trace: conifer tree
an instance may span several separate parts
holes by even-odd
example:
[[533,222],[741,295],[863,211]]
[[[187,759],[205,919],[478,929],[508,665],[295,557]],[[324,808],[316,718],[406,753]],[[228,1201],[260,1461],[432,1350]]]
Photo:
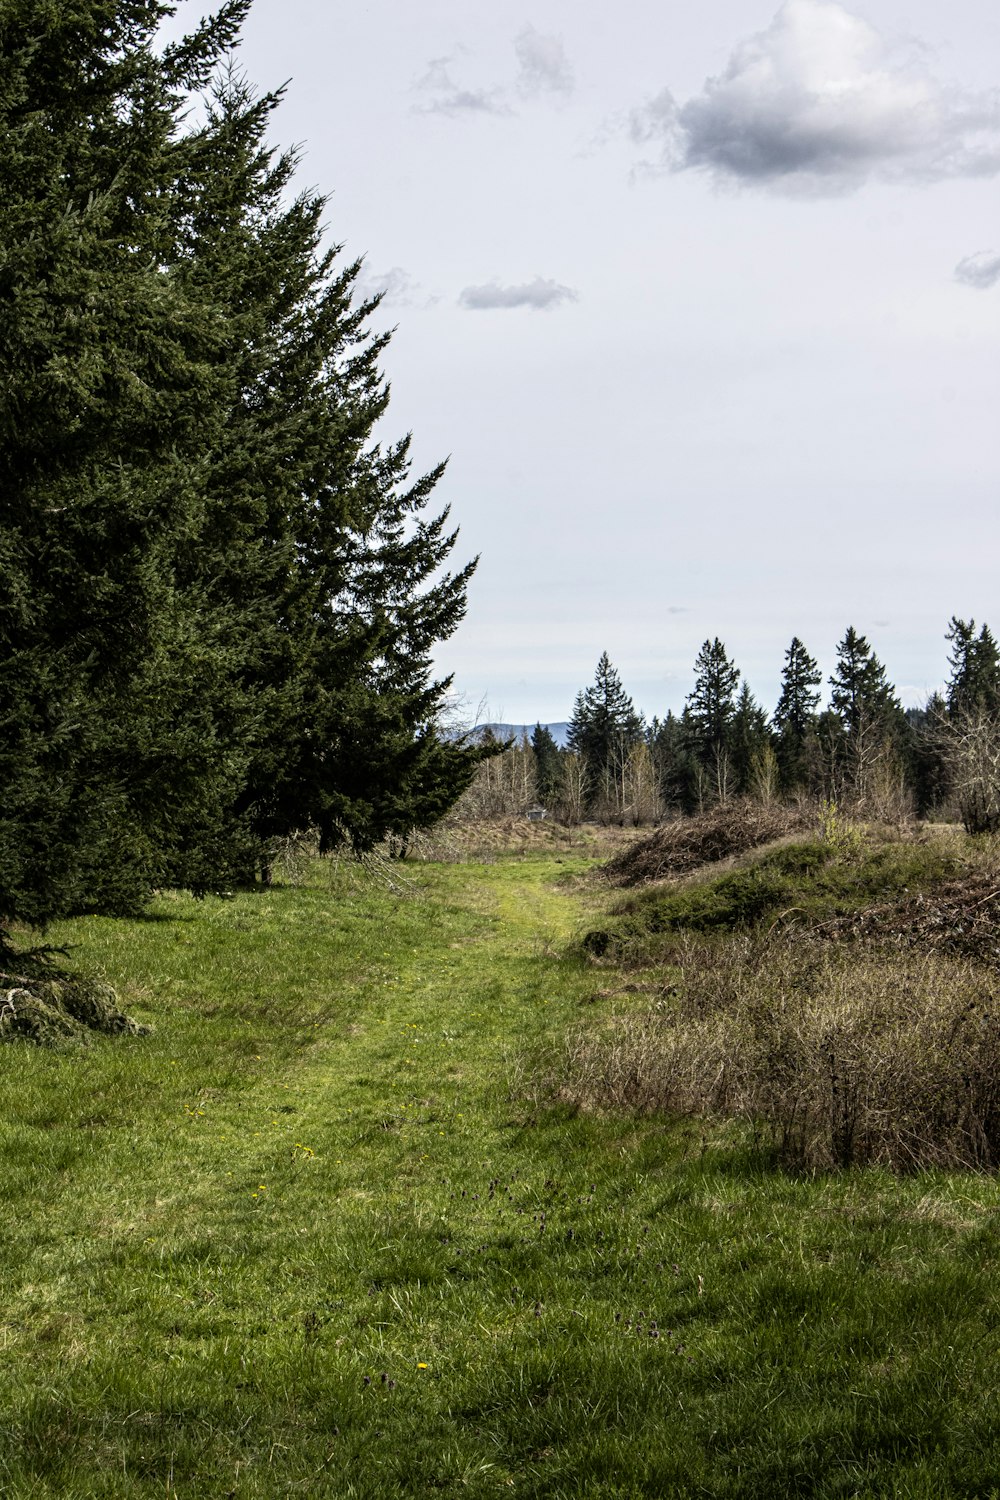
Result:
[[591,794],[595,793],[603,778],[614,775],[617,765],[640,740],[643,732],[642,718],[637,712],[606,652],[599,659],[593,685],[577,695],[567,737],[569,748],[581,756],[585,763]]
[[447,511],[428,519],[423,513],[444,466],[411,482],[407,440],[384,449],[371,443],[371,429],[385,412],[389,395],[377,365],[388,338],[366,335],[366,321],[377,304],[351,301],[359,264],[340,265],[338,251],[321,246],[325,199],[312,193],[287,202],[297,158],[269,151],[264,138],[279,96],[256,97],[245,81],[230,74],[214,90],[207,127],[192,154],[189,200],[178,205],[188,261],[208,293],[225,306],[232,344],[227,363],[235,378],[227,430],[208,481],[213,495],[212,530],[197,554],[196,564],[238,637],[251,643],[241,680],[258,705],[249,771],[237,810],[261,840],[313,825],[327,846],[347,836],[357,849],[430,820],[444,810],[471,779],[476,752],[436,733],[435,721],[449,683],[431,680],[431,652],[460,622],[473,562],[452,575],[440,572],[456,540],[447,527]]
[[704,801],[706,787],[710,789],[712,797],[724,800],[733,789],[731,784],[730,737],[740,673],[728,656],[721,640],[714,638],[703,643],[695,662],[695,684],[685,703],[683,722],[686,739],[699,771],[698,805]]
[[995,715],[1000,709],[1000,649],[988,626],[984,623],[977,636],[974,620],[965,621],[953,615],[945,637],[953,645],[949,659],[950,675],[946,690],[947,713],[953,718],[977,712]]
[[[0,346],[0,553],[4,560],[0,600],[0,915],[38,921],[84,905],[125,911],[140,905],[164,848],[176,844],[179,823],[198,805],[207,834],[210,814],[235,787],[234,768],[214,754],[212,688],[226,683],[225,666],[213,661],[210,626],[196,632],[175,584],[174,563],[202,525],[198,465],[223,421],[216,372],[220,328],[212,308],[193,301],[165,268],[164,207],[175,173],[177,96],[149,46],[165,6],[136,0],[83,0],[74,6],[6,5],[0,12],[4,80],[0,96],[0,271],[6,290]],[[211,66],[228,43],[238,7],[228,6],[190,46],[191,65]]]
[[154,33],[171,6],[152,0],[80,0],[72,6],[0,4],[0,174],[0,279],[6,292],[0,348],[0,722],[0,918],[42,922],[67,910],[135,910],[152,884],[170,880],[207,890],[251,869],[268,837],[309,825],[361,847],[441,813],[469,780],[479,752],[436,733],[436,718],[448,683],[431,677],[431,651],[461,619],[472,565],[441,574],[455,540],[445,517],[424,514],[441,469],[411,481],[406,442],[382,448],[371,437],[388,397],[377,363],[386,341],[364,332],[373,304],[354,299],[356,268],[321,246],[322,198],[288,199],[295,156],[271,153],[263,139],[276,103],[224,72],[201,125],[185,124],[191,90],[203,89],[236,39],[250,0],[229,0],[187,40],[157,56]]
[[949,752],[954,722],[950,722],[945,698],[939,693],[933,693],[922,708],[909,708],[906,712],[912,746],[910,772],[916,812],[920,816],[925,816],[944,805],[951,791],[951,772]]
[[865,725],[876,725],[888,732],[898,729],[902,708],[882,664],[872,651],[868,641],[850,626],[837,646],[837,666],[831,678],[831,706],[847,733],[856,736]]
[[658,788],[663,804],[669,809],[691,812],[697,802],[695,768],[682,719],[669,710],[663,719],[655,717],[647,729],[647,739],[657,776]]
[[539,801],[545,806],[551,808],[558,800],[562,789],[563,769],[561,752],[548,726],[537,723],[531,735],[531,744],[535,757],[536,784]]
[[801,785],[807,780],[810,757],[809,745],[815,738],[816,712],[820,697],[819,687],[821,676],[818,666],[798,637],[794,637],[785,655],[779,699],[772,720],[777,737],[776,751],[782,787],[787,791]]
[[746,795],[755,789],[755,780],[764,764],[764,758],[772,743],[766,714],[754,697],[748,685],[744,680],[736,700],[729,732],[729,752],[731,758],[735,792]]
[[830,781],[834,789],[838,786],[867,802],[876,782],[912,776],[912,734],[901,704],[881,662],[872,651],[865,637],[849,627],[837,648],[837,667],[831,678],[831,713],[824,717],[830,727],[828,752]]

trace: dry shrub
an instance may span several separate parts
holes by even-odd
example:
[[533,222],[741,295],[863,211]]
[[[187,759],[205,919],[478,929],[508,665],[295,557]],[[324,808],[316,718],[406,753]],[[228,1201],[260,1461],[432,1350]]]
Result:
[[558,1092],[584,1106],[748,1120],[768,1133],[783,1161],[798,1168],[817,1169],[872,1163],[901,1171],[930,1166],[992,1168],[1000,1164],[1000,1017],[976,967],[946,954],[922,955],[832,946],[800,935],[734,937],[721,944],[678,943],[681,983],[664,991],[652,1009],[619,1013],[599,1032],[579,1030],[569,1042]]
[[1000,718],[995,714],[978,711],[964,714],[943,728],[945,757],[949,768],[954,792],[963,826],[970,834],[993,833],[1000,831]]
[[720,805],[704,813],[672,822],[624,850],[605,866],[604,873],[609,882],[618,886],[635,886],[678,874],[752,850],[786,836],[816,827],[815,811],[742,799]]

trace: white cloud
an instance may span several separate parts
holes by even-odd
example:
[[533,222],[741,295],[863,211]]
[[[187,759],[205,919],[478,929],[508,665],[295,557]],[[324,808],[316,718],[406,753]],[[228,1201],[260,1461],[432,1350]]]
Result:
[[549,310],[565,302],[578,300],[578,293],[571,288],[559,284],[554,281],[536,277],[533,282],[519,285],[503,285],[495,280],[489,284],[465,287],[459,297],[459,304],[468,310],[487,310],[526,307],[536,310]]
[[561,41],[557,36],[541,33],[528,24],[516,37],[513,44],[518,66],[513,83],[490,86],[467,87],[455,81],[451,71],[456,56],[450,55],[432,59],[414,88],[425,96],[424,102],[416,106],[418,112],[470,117],[478,115],[513,115],[515,111],[510,101],[515,96],[524,101],[538,100],[545,96],[561,95],[565,97],[572,93],[574,85],[572,70]]
[[376,272],[363,268],[355,283],[357,292],[364,298],[380,295],[382,307],[430,307],[440,299],[426,293],[425,289],[403,267],[395,266],[383,272]]
[[794,192],[832,193],[850,190],[872,179],[906,181],[1000,174],[1000,90],[975,94],[934,79],[916,48],[896,49],[868,23],[831,0],[786,0],[768,29],[739,43],[721,76],[708,78],[700,94],[679,106],[667,89],[631,115],[631,135],[638,142],[659,145],[658,170],[705,169],[718,179],[772,187]]
[[545,93],[570,94],[574,86],[573,74],[561,40],[556,36],[539,33],[529,24],[519,34],[514,44],[519,66],[517,88],[522,97],[533,98]]
[[1000,253],[989,251],[981,251],[962,259],[955,268],[954,275],[955,280],[979,290],[988,290],[1000,282]]

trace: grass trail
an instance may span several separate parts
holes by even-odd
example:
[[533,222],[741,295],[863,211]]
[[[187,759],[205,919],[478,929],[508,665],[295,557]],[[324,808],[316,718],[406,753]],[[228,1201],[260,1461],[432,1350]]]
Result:
[[1000,1429],[993,1383],[998,1351],[997,1185],[990,1179],[927,1177],[900,1182],[872,1173],[808,1181],[780,1175],[734,1135],[704,1142],[697,1128],[572,1116],[522,1088],[541,1054],[596,1004],[608,976],[582,964],[569,943],[594,895],[567,881],[577,866],[542,859],[407,870],[403,897],[359,886],[343,870],[334,883],[207,902],[165,897],[148,922],[80,921],[58,931],[119,986],[127,1009],[157,1026],[150,1038],[100,1041],[84,1052],[44,1053],[16,1044],[0,1051],[3,1226],[0,1391],[0,1494],[13,1497],[515,1495],[541,1497],[987,1496],[1000,1485]]

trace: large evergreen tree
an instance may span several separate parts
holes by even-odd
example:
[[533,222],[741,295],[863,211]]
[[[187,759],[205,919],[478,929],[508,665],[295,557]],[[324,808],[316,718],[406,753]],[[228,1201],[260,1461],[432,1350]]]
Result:
[[310,824],[359,846],[440,812],[467,781],[476,753],[435,733],[444,684],[430,677],[430,650],[461,618],[470,568],[440,576],[454,539],[444,519],[422,514],[440,470],[410,483],[405,443],[382,450],[370,437],[388,399],[376,364],[385,342],[364,333],[371,306],[351,302],[355,271],[320,246],[321,198],[288,199],[294,157],[269,153],[263,137],[275,104],[225,74],[201,125],[185,125],[191,89],[203,89],[236,38],[249,0],[230,0],[187,41],[157,56],[154,33],[170,6],[150,0],[79,0],[71,6],[0,0],[0,279],[3,283],[0,540],[0,917],[38,921],[77,908],[132,910],[164,878],[208,888],[250,868],[268,836]]
[[452,575],[440,573],[456,539],[446,528],[447,512],[428,519],[422,514],[443,468],[410,483],[407,441],[382,449],[369,438],[389,399],[377,365],[387,339],[367,336],[364,323],[376,303],[351,303],[358,264],[339,265],[338,251],[321,246],[325,199],[312,194],[287,202],[296,157],[267,150],[264,137],[277,97],[256,98],[243,81],[228,75],[214,93],[209,123],[192,155],[192,173],[178,219],[192,274],[205,280],[207,293],[224,302],[231,334],[232,410],[210,477],[212,528],[194,562],[240,639],[250,642],[242,678],[257,707],[250,768],[238,810],[261,839],[312,824],[328,845],[346,836],[359,848],[435,817],[463,790],[476,760],[470,750],[436,733],[434,723],[448,684],[431,680],[431,650],[459,623],[473,564]]
[[[0,466],[0,717],[0,913],[37,921],[86,903],[113,910],[135,908],[186,817],[197,807],[207,836],[221,802],[236,788],[236,768],[214,754],[215,690],[225,689],[226,669],[214,656],[210,621],[198,633],[176,583],[174,563],[202,527],[199,457],[215,440],[224,419],[218,376],[221,320],[168,273],[163,206],[175,178],[177,96],[149,46],[166,7],[137,0],[72,5],[6,4],[0,8],[0,174],[0,276],[4,281]],[[191,65],[211,66],[232,38],[232,5],[190,45]]]

